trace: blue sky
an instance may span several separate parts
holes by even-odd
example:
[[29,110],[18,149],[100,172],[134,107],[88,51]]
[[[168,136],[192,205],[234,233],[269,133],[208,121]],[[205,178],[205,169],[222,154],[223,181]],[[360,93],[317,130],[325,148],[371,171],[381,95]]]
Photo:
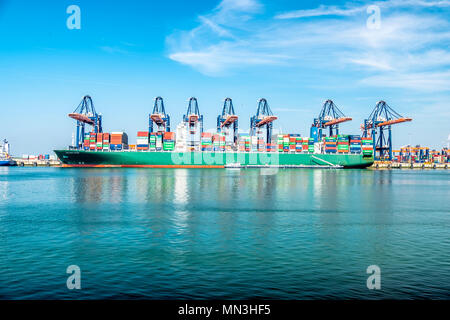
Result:
[[[9,139],[16,155],[46,153],[69,144],[76,125],[66,116],[76,108],[83,95],[90,94],[97,110],[103,114],[105,131],[126,131],[134,139],[137,130],[147,130],[147,117],[152,108],[154,96],[162,96],[174,126],[181,120],[189,97],[196,96],[207,128],[213,128],[225,97],[232,96],[242,129],[248,129],[250,117],[256,108],[258,98],[265,97],[278,119],[275,126],[286,132],[308,135],[312,119],[317,116],[324,101],[331,98],[341,110],[354,120],[341,126],[341,132],[357,134],[363,119],[369,115],[378,100],[383,99],[399,113],[414,118],[413,122],[394,127],[394,143],[396,147],[410,143],[438,148],[446,145],[450,132],[450,18],[450,0],[330,1],[279,1],[251,0],[195,1],[41,1],[37,2],[0,0],[0,78],[1,114],[0,137]],[[81,8],[81,30],[69,30],[66,25],[68,6],[74,4]],[[380,7],[379,29],[367,25],[369,4]]]

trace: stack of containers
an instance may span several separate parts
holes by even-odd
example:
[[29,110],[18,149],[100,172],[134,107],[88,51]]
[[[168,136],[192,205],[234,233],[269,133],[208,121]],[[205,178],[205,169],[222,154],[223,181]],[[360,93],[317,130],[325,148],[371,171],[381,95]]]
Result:
[[349,139],[347,135],[337,135],[337,149],[338,153],[348,153],[349,151]]
[[245,140],[243,139],[239,139],[238,147],[238,151],[241,152],[245,152]]
[[212,151],[212,134],[208,132],[203,132],[201,135],[201,151]]
[[128,137],[126,133],[122,132],[112,132],[110,136],[110,150],[115,150],[119,151],[120,150],[127,149],[128,147]]
[[336,137],[325,137],[325,153],[336,153],[337,151]]
[[225,151],[226,139],[225,133],[219,133],[219,150],[221,151]]
[[361,153],[361,136],[357,135],[351,135],[349,136],[350,144],[350,153]]
[[266,145],[263,138],[258,137],[257,142],[257,151],[260,152],[264,152],[266,148]]
[[252,152],[256,152],[257,151],[258,137],[256,136],[251,136],[250,139],[250,149],[251,147],[250,151]]
[[314,153],[314,138],[308,138],[308,152],[310,153]]
[[225,151],[225,134],[223,133],[217,133],[212,136],[213,151]]
[[277,148],[277,145],[273,143],[269,143],[271,144],[267,144],[266,149],[267,152],[276,152]]
[[84,142],[83,147],[84,145],[84,150],[89,150],[90,148],[90,134],[88,133],[86,133],[84,137]]
[[103,134],[101,133],[97,133],[96,136],[96,149],[98,150],[102,150],[103,148]]
[[163,150],[163,140],[164,132],[156,132],[156,151],[160,151]]
[[296,143],[296,139],[295,135],[291,134],[290,136],[289,134],[289,151],[293,152],[295,151]]
[[149,138],[149,149],[150,151],[154,151],[156,150],[156,146],[157,134],[156,132],[151,132]]
[[302,136],[301,138],[299,134],[295,139],[295,151],[298,152],[302,152]]
[[137,138],[136,147],[137,151],[148,151],[149,149],[149,132],[147,131],[138,131],[137,134]]
[[278,150],[279,152],[283,152],[283,143],[284,135],[280,134],[278,134],[277,137],[277,142]]
[[247,134],[241,134],[239,137],[239,150],[245,152],[250,152],[251,146],[251,140],[249,135]]
[[90,135],[90,139],[89,137],[90,142],[89,143],[89,147],[91,151],[96,149],[96,134],[95,132],[91,132]]
[[105,151],[109,151],[110,147],[109,149],[110,141],[110,134],[108,133],[103,133],[103,150]]
[[373,139],[370,137],[365,137],[361,138],[362,147],[362,151],[363,155],[370,156],[374,155],[373,154]]
[[283,152],[289,152],[290,144],[290,139],[288,134],[285,134],[283,137]]
[[166,151],[173,151],[175,147],[175,133],[173,132],[165,132],[163,136],[163,150]]
[[302,140],[302,151],[304,152],[308,152],[309,138],[305,137],[303,137]]

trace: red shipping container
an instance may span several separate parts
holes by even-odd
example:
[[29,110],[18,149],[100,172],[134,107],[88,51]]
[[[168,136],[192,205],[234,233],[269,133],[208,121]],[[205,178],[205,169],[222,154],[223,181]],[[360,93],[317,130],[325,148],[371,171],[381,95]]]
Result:
[[138,131],[137,133],[137,137],[148,137],[149,133],[148,131]]

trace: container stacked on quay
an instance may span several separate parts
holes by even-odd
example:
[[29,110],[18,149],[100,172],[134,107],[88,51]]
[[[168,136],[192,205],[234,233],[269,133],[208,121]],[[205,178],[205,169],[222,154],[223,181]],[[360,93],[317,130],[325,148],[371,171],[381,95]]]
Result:
[[446,164],[450,162],[450,150],[447,148],[443,148],[440,150],[433,150],[427,147],[421,147],[419,144],[414,147],[410,146],[406,146],[402,147],[398,150],[393,150],[394,158],[394,162],[401,163],[412,163],[435,164]]

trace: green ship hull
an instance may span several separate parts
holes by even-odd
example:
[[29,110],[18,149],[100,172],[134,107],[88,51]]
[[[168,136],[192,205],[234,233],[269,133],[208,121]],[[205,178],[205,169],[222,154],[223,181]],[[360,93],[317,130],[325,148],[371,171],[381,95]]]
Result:
[[178,168],[211,168],[242,167],[246,168],[257,167],[290,167],[294,168],[309,167],[352,168],[365,168],[371,166],[374,161],[373,156],[368,156],[360,154],[324,154],[302,153],[252,152],[175,152],[153,151],[148,152],[132,151],[92,151],[70,150],[54,150],[58,157],[65,167],[150,167],[159,168],[163,167]]

